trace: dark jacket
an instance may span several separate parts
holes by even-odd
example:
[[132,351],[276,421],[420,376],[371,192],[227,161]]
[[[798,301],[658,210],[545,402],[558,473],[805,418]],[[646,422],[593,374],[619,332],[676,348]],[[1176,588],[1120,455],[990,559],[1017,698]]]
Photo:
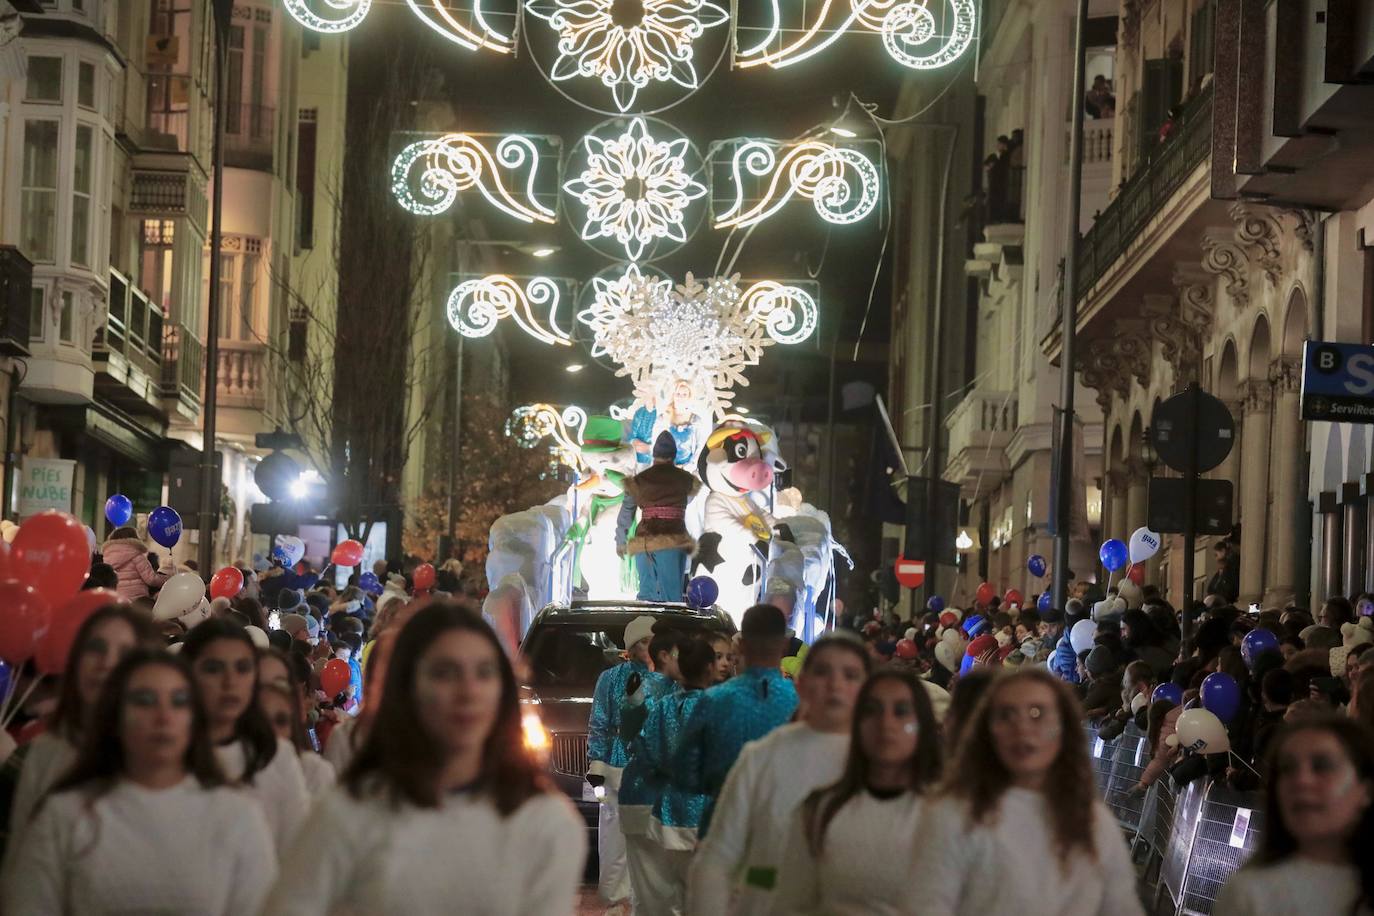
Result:
[[[700,487],[700,483],[695,476],[669,463],[654,465],[626,480],[624,497],[617,526],[617,544],[625,545],[627,553],[634,554],[671,549],[693,550],[695,542],[685,526],[685,512],[688,503]],[[641,516],[632,536],[629,532],[637,508]]]

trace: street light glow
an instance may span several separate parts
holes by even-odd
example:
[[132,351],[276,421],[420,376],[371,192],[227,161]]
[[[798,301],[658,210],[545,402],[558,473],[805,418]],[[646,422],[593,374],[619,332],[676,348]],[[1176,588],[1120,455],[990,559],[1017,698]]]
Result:
[[838,124],[835,124],[830,127],[830,132],[835,135],[843,138],[850,139],[857,137],[857,133],[851,129]]
[[568,373],[577,373],[583,370],[584,365],[580,363],[570,363],[565,368]]
[[544,246],[542,247],[538,247],[531,251],[531,255],[536,258],[545,258],[550,256],[558,250],[554,247]]

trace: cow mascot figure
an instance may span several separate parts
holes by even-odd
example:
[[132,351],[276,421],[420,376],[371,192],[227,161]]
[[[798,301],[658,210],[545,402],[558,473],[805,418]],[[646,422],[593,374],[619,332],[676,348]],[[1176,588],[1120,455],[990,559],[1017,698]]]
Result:
[[719,590],[718,605],[729,613],[738,626],[745,611],[757,601],[768,545],[773,536],[774,519],[761,502],[773,483],[773,462],[765,455],[759,433],[744,422],[726,421],[711,433],[698,459],[698,474],[708,491],[704,503],[704,528],[693,563],[693,576],[708,575],[717,583]]

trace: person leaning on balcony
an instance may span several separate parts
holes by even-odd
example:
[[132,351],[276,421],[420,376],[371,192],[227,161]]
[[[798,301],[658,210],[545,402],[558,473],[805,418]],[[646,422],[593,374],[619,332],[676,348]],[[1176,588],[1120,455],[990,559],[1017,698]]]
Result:
[[148,549],[133,526],[124,526],[116,529],[100,549],[103,561],[114,569],[118,578],[116,590],[121,599],[129,601],[150,596],[150,589],[162,587],[171,574],[154,569],[147,557]]

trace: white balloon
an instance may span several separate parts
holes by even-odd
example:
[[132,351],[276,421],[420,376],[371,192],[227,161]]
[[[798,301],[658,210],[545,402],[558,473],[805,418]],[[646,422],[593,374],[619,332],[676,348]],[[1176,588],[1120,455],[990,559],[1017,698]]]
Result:
[[84,527],[84,529],[90,549],[91,554],[98,553],[97,539],[96,535],[92,527],[88,525]]
[[1090,620],[1083,620],[1074,624],[1070,634],[1070,642],[1075,654],[1090,650],[1093,646],[1093,642],[1096,631],[1096,624]]
[[183,572],[172,576],[163,586],[154,604],[153,617],[157,620],[165,620],[177,618],[190,610],[205,596],[205,584],[198,574],[191,572]]
[[1137,714],[1146,704],[1148,699],[1144,693],[1137,693],[1131,698],[1130,707],[1130,711],[1132,715]]
[[270,644],[267,634],[260,628],[254,625],[248,625],[244,629],[250,636],[254,645],[260,649],[265,649],[269,648]]
[[285,556],[285,565],[292,568],[304,558],[305,550],[305,544],[301,538],[288,535],[279,535],[276,540],[277,546],[279,546]]
[[1179,748],[1203,754],[1216,754],[1230,751],[1230,743],[1225,727],[1215,714],[1203,708],[1196,708],[1180,713],[1176,725]]
[[1140,527],[1133,532],[1129,540],[1128,546],[1130,562],[1134,564],[1144,562],[1152,558],[1159,551],[1162,542],[1160,535],[1152,531],[1147,527]]

